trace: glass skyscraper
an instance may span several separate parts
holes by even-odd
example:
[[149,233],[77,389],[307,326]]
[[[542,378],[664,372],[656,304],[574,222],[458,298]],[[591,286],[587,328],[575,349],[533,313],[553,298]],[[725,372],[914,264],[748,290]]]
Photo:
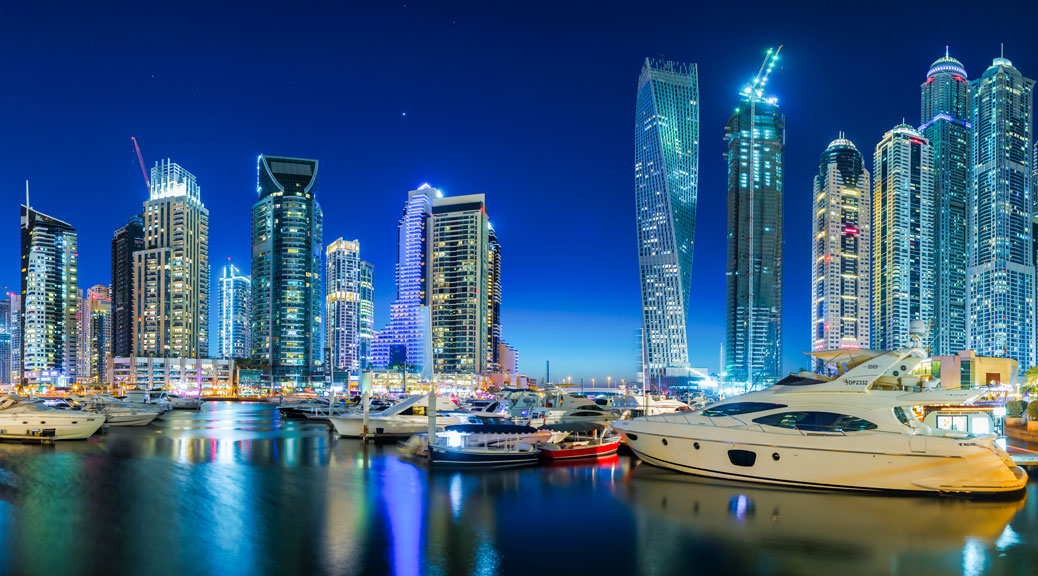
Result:
[[371,361],[374,367],[383,368],[396,363],[405,363],[428,375],[432,368],[431,350],[429,346],[430,322],[426,279],[427,269],[427,228],[432,209],[433,200],[442,196],[441,192],[424,183],[416,190],[410,191],[398,227],[398,254],[395,272],[397,296],[390,309],[390,316],[386,326],[373,340],[371,352]]
[[970,298],[969,345],[978,355],[1003,356],[1017,360],[1022,371],[1035,365],[1035,271],[1032,240],[1033,202],[1031,185],[1033,80],[1025,77],[1005,57],[998,57],[980,78],[971,81],[972,123],[972,192],[970,218],[970,265],[968,271]]
[[689,365],[687,322],[689,311],[698,180],[699,128],[698,78],[696,65],[646,58],[639,77],[635,111],[634,146],[635,199],[640,287],[642,306],[642,377],[648,382],[658,382],[670,372],[685,376]]
[[209,354],[208,334],[210,282],[208,252],[209,230],[209,213],[200,200],[200,189],[195,176],[179,165],[167,159],[155,164],[151,171],[151,196],[144,204],[144,248],[134,252],[134,289],[135,343],[136,355],[149,357],[198,358]]
[[237,359],[249,358],[251,354],[251,335],[250,331],[251,315],[251,277],[242,273],[238,267],[229,262],[224,265],[219,279],[218,306],[218,344],[214,357],[226,359],[230,358]]
[[785,131],[784,118],[774,98],[765,98],[761,91],[751,92],[748,88],[726,127],[728,178],[727,294],[726,317],[725,364],[726,380],[751,387],[776,381],[781,377],[782,313],[783,188]]
[[360,336],[361,324],[361,263],[359,251],[359,240],[349,241],[339,238],[326,247],[326,347],[330,352],[330,357],[325,358],[333,372],[355,373],[361,368],[361,340]]
[[487,342],[487,372],[501,372],[500,351],[502,340],[501,313],[501,298],[502,294],[501,279],[501,248],[492,225],[488,224],[488,248],[487,252],[488,260],[488,306],[487,319],[489,323]]
[[971,135],[970,112],[970,90],[966,72],[961,63],[947,54],[933,63],[921,88],[921,105],[922,125],[918,131],[932,144],[935,179],[935,204],[933,233],[934,263],[934,299],[933,318],[923,319],[933,324],[930,336],[933,342],[932,354],[951,355],[967,348],[967,313],[969,296],[967,282],[969,243],[970,141]]
[[870,344],[870,196],[869,173],[865,168],[863,156],[854,145],[841,134],[839,139],[833,141],[821,156],[818,173],[814,179],[811,298],[812,312],[812,351],[852,348],[868,348]]
[[102,285],[95,285],[89,289],[82,299],[79,317],[79,353],[80,363],[78,381],[99,384],[106,383],[109,362],[112,357],[112,304],[109,287]]
[[135,354],[134,341],[135,320],[134,309],[134,254],[144,248],[144,227],[143,218],[139,215],[133,215],[124,226],[116,230],[111,243],[112,261],[111,269],[112,327],[113,334],[112,349],[113,357],[130,357]]
[[323,322],[323,278],[322,255],[323,213],[316,198],[318,169],[318,160],[262,156],[258,160],[258,199],[252,210],[252,354],[254,359],[268,364],[276,381],[296,385],[305,383],[316,370],[322,356]]
[[57,383],[74,381],[77,371],[77,340],[79,305],[77,294],[78,263],[77,234],[74,228],[67,223],[39,212],[26,205],[21,206],[21,297],[23,305],[21,320],[21,353],[24,381],[28,383],[39,382]]
[[876,147],[874,157],[872,211],[872,328],[871,347],[877,350],[894,350],[907,345],[910,320],[920,320],[931,325],[934,311],[934,214],[935,206],[933,150],[928,140],[912,127],[902,124],[888,131]]
[[371,263],[362,260],[360,264],[359,299],[359,349],[358,353],[361,371],[369,368],[370,362],[372,341],[374,337],[374,293],[373,289],[374,279],[374,267]]

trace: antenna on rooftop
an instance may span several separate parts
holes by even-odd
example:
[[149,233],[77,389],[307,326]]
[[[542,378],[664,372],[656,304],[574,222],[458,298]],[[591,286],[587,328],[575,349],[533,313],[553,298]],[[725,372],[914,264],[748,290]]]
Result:
[[29,195],[29,181],[27,178],[26,183],[26,208],[30,208]]

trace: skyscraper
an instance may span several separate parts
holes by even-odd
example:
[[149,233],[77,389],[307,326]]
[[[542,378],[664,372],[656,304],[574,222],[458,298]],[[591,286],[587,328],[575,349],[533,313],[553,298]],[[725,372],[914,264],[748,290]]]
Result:
[[488,308],[487,317],[489,325],[487,340],[487,372],[502,372],[500,358],[502,338],[501,315],[501,298],[502,294],[501,279],[501,248],[492,225],[488,225],[488,264]]
[[5,297],[0,303],[0,383],[7,384],[13,382],[12,377],[12,362],[11,307],[12,303],[10,299]]
[[135,345],[136,355],[149,357],[198,358],[208,355],[209,283],[208,243],[209,239],[209,213],[200,200],[200,189],[195,177],[181,166],[166,159],[151,169],[151,196],[144,204],[144,248],[134,252],[134,283]]
[[698,179],[699,131],[698,77],[696,65],[647,58],[639,76],[635,115],[635,195],[642,311],[643,378],[657,383],[671,369],[687,370],[689,363],[687,332]]
[[361,366],[361,340],[360,336],[361,324],[360,299],[361,285],[361,263],[359,251],[359,240],[349,241],[340,238],[328,245],[326,252],[326,346],[330,351],[331,357],[327,359],[333,371],[351,373],[358,371]]
[[482,374],[486,372],[489,322],[488,295],[490,287],[488,248],[489,227],[483,194],[434,199],[430,224],[430,236],[428,285],[431,319],[432,355],[435,374]]
[[359,349],[358,353],[360,365],[360,369],[365,370],[369,368],[371,355],[371,348],[374,336],[374,294],[373,290],[374,280],[374,266],[366,261],[360,261],[359,339]]
[[112,272],[111,287],[112,309],[112,328],[113,334],[112,349],[114,357],[129,357],[135,355],[134,339],[135,327],[134,302],[134,254],[144,248],[144,229],[143,218],[139,215],[131,216],[124,226],[115,231],[112,241]]
[[229,262],[223,266],[219,281],[218,308],[218,336],[216,357],[239,359],[249,358],[251,354],[250,324],[251,320],[251,278],[241,273],[237,266]]
[[934,308],[934,214],[935,206],[934,187],[933,150],[928,140],[912,127],[902,124],[888,131],[876,147],[874,157],[872,211],[872,296],[871,347],[878,350],[893,350],[907,345],[910,320],[921,320],[928,324],[932,323]]
[[112,352],[112,303],[108,286],[96,285],[88,290],[81,300],[79,324],[79,381],[102,384],[107,382],[107,372]]
[[1017,360],[1022,371],[1035,365],[1035,272],[1032,241],[1031,138],[1034,81],[1023,76],[1007,58],[998,57],[980,78],[971,81],[972,121],[972,196],[970,218],[970,265],[968,271],[970,297],[969,344],[979,355],[1004,356]]
[[775,99],[764,96],[763,83],[743,90],[740,104],[726,126],[728,180],[727,288],[725,358],[725,371],[727,380],[753,386],[776,381],[781,375],[782,313],[783,188],[785,131],[784,118]]
[[812,308],[812,351],[819,351],[846,348],[868,348],[870,344],[870,197],[869,174],[864,165],[863,156],[854,145],[841,134],[839,139],[833,141],[821,156],[818,173],[814,179],[811,304]]
[[18,383],[22,382],[23,365],[21,360],[22,358],[22,323],[23,311],[22,304],[23,300],[20,294],[11,292],[7,295],[10,302],[8,327],[11,336],[10,381],[14,383]]
[[970,92],[965,69],[959,61],[948,56],[947,51],[945,56],[933,63],[921,88],[921,111],[923,124],[919,130],[933,148],[935,181],[935,207],[932,245],[934,249],[934,297],[933,326],[930,336],[933,342],[933,353],[937,355],[951,355],[967,348],[967,312],[969,295],[967,284],[970,174]]
[[310,378],[322,356],[323,309],[322,254],[323,213],[316,198],[318,179],[318,160],[260,156],[258,163],[258,200],[252,208],[252,358],[268,363],[276,380],[283,383],[301,384]]
[[67,223],[39,212],[26,205],[21,206],[21,288],[23,305],[21,327],[21,352],[24,381],[74,381],[77,369],[77,322],[79,310],[77,295],[78,259],[76,230]]
[[386,367],[393,364],[402,356],[406,364],[417,367],[419,371],[428,374],[432,368],[431,351],[428,344],[430,320],[426,287],[427,259],[427,224],[431,215],[433,199],[442,196],[441,192],[424,183],[416,190],[410,191],[398,227],[398,256],[395,269],[396,299],[391,305],[388,323],[373,340],[371,352],[371,361],[374,367]]

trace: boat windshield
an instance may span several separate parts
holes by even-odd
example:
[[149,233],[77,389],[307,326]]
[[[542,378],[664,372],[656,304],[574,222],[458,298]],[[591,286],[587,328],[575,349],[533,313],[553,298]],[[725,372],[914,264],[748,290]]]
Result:
[[752,421],[759,424],[783,428],[795,429],[803,431],[842,432],[852,432],[872,430],[876,429],[877,425],[867,420],[850,415],[827,412],[805,411],[785,412],[758,417]]
[[736,402],[712,406],[702,411],[702,415],[709,417],[714,417],[731,416],[745,414],[787,407],[783,404],[760,402]]

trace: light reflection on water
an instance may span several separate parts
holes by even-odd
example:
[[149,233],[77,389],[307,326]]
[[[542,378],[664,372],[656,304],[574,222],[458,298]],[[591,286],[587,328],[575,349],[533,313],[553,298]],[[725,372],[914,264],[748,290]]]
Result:
[[14,574],[401,574],[691,574],[1038,574],[1038,495],[1033,481],[1026,501],[992,502],[800,492],[707,481],[642,465],[624,456],[593,463],[498,471],[431,471],[399,456],[395,447],[332,439],[323,424],[281,418],[269,405],[210,403],[203,412],[173,412],[150,427],[114,429],[87,442],[60,443],[53,447],[0,444],[0,535],[6,552],[0,559],[0,572]]

